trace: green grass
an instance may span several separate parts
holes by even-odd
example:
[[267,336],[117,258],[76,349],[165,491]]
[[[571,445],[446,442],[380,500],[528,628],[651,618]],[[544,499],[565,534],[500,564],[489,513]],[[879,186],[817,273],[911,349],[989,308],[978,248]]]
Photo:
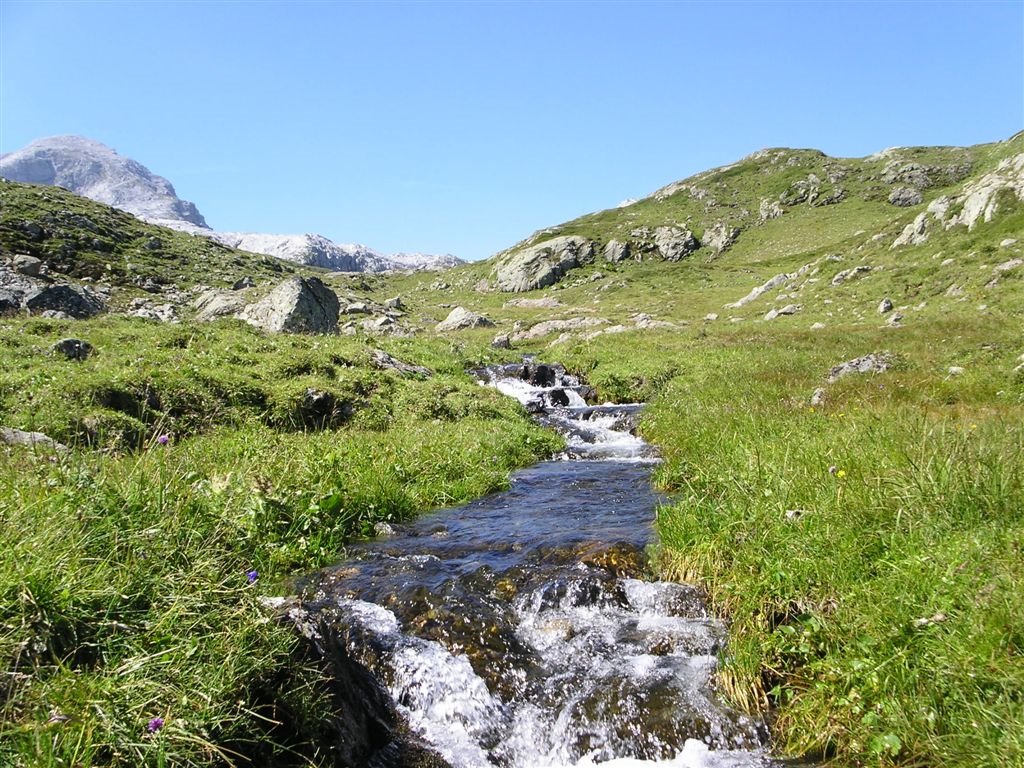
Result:
[[[191,330],[109,319],[73,326],[100,349],[84,364],[55,360],[43,350],[66,329],[30,320],[7,324],[3,351],[4,424],[51,429],[54,435],[78,443],[75,413],[119,414],[132,421],[134,440],[103,434],[98,451],[84,449],[53,455],[41,450],[5,449],[0,473],[0,639],[4,692],[0,723],[0,764],[90,766],[95,765],[330,764],[324,749],[332,704],[321,670],[304,656],[295,630],[273,622],[259,597],[291,593],[290,577],[337,560],[350,540],[369,534],[378,521],[400,521],[422,511],[468,500],[505,486],[510,470],[551,454],[560,442],[528,420],[517,405],[444,369],[431,379],[405,378],[367,368],[368,352],[360,342],[335,338],[261,337],[240,324],[224,323]],[[310,384],[353,396],[352,418],[337,429],[292,421],[295,400]],[[405,358],[460,372],[470,361],[453,356],[446,344],[403,344]],[[97,391],[126,391],[126,403],[148,389],[159,404],[131,416],[97,404]],[[166,719],[165,729],[147,736],[145,726],[154,716]],[[17,392],[32,392],[31,403],[20,403]],[[260,573],[254,585],[246,577],[250,569]],[[167,446],[155,438],[170,433]]]
[[[606,347],[579,345],[568,359],[605,390],[622,397],[645,396],[652,400],[642,423],[643,434],[659,446],[665,459],[655,479],[674,494],[674,503],[659,510],[660,560],[664,574],[705,585],[717,610],[730,623],[730,641],[720,679],[731,700],[748,710],[772,716],[777,749],[829,758],[839,765],[1009,766],[1024,762],[1024,597],[1019,588],[1024,572],[1024,380],[1012,372],[1021,345],[1017,328],[986,317],[971,323],[960,317],[895,335],[876,328],[831,332],[729,329],[633,339],[629,360],[614,360]],[[883,374],[851,377],[826,386],[825,374],[834,363],[878,348],[891,351],[896,367]],[[809,394],[820,385],[828,389],[825,405],[812,409]],[[967,367],[962,377],[946,373],[954,361]]]

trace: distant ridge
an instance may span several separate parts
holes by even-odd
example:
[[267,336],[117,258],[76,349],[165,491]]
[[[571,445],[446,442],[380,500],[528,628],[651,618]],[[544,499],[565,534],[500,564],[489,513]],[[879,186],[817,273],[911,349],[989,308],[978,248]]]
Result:
[[0,177],[13,181],[62,187],[78,195],[119,208],[147,222],[213,238],[229,246],[335,271],[376,272],[391,270],[443,269],[464,263],[452,255],[409,254],[403,253],[388,255],[360,244],[338,244],[318,234],[285,235],[252,233],[223,233],[212,230],[194,203],[179,199],[170,181],[154,173],[137,161],[123,156],[100,142],[79,136],[67,135],[39,139],[16,151],[0,156]]

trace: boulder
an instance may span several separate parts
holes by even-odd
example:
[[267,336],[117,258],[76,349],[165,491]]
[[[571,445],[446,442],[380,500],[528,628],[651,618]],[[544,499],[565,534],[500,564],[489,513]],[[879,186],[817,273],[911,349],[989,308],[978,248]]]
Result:
[[768,291],[776,288],[784,284],[796,276],[792,274],[780,273],[767,281],[751,290],[746,296],[734,302],[724,305],[725,308],[739,308],[750,302],[755,300]]
[[72,318],[81,319],[91,317],[105,310],[105,305],[101,298],[89,288],[62,284],[56,284],[37,289],[28,295],[24,301],[24,307],[35,313],[42,313],[46,311],[60,312]]
[[918,245],[927,241],[930,235],[929,230],[929,221],[928,212],[920,213],[910,224],[908,224],[901,233],[894,241],[890,248],[895,248],[907,245]]
[[512,347],[510,336],[507,334],[498,334],[493,339],[490,346],[495,349],[511,349]]
[[537,309],[549,309],[558,308],[564,306],[561,302],[552,297],[546,297],[533,299],[524,298],[512,299],[504,303],[504,308],[515,307]]
[[432,375],[432,371],[428,368],[404,362],[393,357],[384,351],[379,349],[375,349],[371,351],[371,361],[375,367],[381,370],[390,370],[395,371],[404,376],[424,376],[428,377]]
[[630,257],[630,243],[612,239],[606,245],[603,251],[603,257],[605,261],[612,263],[617,263],[626,260]]
[[759,218],[761,222],[780,217],[783,215],[783,210],[777,200],[765,198],[761,200],[759,207]]
[[125,316],[165,323],[177,323],[178,319],[175,307],[171,303],[154,304],[143,299],[134,299],[131,304]]
[[21,293],[8,289],[0,289],[0,316],[7,314],[12,314],[17,312],[21,309],[23,297]]
[[893,305],[892,301],[888,298],[883,298],[879,304],[877,310],[879,314],[887,314],[893,310]]
[[19,274],[32,277],[38,277],[43,267],[43,262],[39,259],[30,255],[18,254],[12,259],[11,266],[14,271]]
[[195,319],[201,322],[211,321],[219,317],[234,315],[244,307],[244,300],[235,294],[222,292],[214,290],[208,290],[201,294],[193,303],[197,311]]
[[514,333],[512,337],[513,341],[537,339],[555,332],[575,331],[608,324],[608,320],[602,318],[588,317],[579,317],[567,319],[543,321],[534,325],[527,330]]
[[399,310],[403,310],[405,306],[400,296],[395,296],[384,301],[384,306],[389,309]]
[[497,290],[504,292],[523,292],[552,285],[562,278],[567,272],[593,260],[594,248],[591,242],[579,236],[562,236],[510,253],[498,262],[495,272]]
[[471,328],[484,327],[491,327],[495,324],[487,318],[462,307],[455,307],[449,314],[445,320],[437,324],[435,330],[439,332],[453,331]]
[[239,316],[249,324],[268,332],[306,333],[315,334],[336,332],[340,307],[337,295],[320,280],[314,277],[307,278],[293,277],[279,284],[262,300],[245,308]]
[[712,250],[715,255],[719,255],[730,247],[736,241],[741,231],[735,227],[730,227],[723,222],[719,222],[704,232],[702,239],[702,244]]
[[255,280],[250,276],[245,276],[235,282],[232,286],[232,290],[237,291],[253,287],[256,285]]
[[849,279],[858,277],[871,271],[872,267],[868,265],[858,265],[856,267],[838,272],[833,278],[831,282],[831,286],[838,286],[844,283]]
[[68,451],[67,447],[42,433],[25,431],[6,427],[0,427],[0,444],[31,447],[40,447],[46,449],[58,451]]
[[814,390],[810,399],[810,407],[818,407],[824,404],[826,397],[826,390],[820,386]]
[[349,315],[360,314],[372,314],[372,308],[365,302],[354,302],[349,304],[341,310],[343,314]]
[[701,244],[689,229],[683,229],[676,227],[663,226],[655,229],[654,236],[655,246],[663,259],[675,262],[687,257],[697,250]]
[[893,189],[888,198],[889,203],[898,207],[909,207],[920,204],[923,200],[923,195],[920,190],[912,187],[905,187],[901,186]]
[[773,308],[764,316],[764,320],[768,321],[773,320],[780,316],[787,315],[793,315],[802,310],[802,305],[788,304],[781,308]]
[[889,353],[871,353],[834,366],[828,371],[828,381],[832,383],[845,376],[852,374],[879,373],[887,371],[891,365],[891,358]]
[[54,353],[64,356],[66,359],[80,361],[85,360],[94,351],[94,347],[88,342],[77,338],[65,338],[56,343],[53,347]]

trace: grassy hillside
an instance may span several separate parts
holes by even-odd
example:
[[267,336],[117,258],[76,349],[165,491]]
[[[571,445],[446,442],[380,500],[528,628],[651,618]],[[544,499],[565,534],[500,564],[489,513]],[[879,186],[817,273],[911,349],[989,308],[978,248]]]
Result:
[[[423,323],[443,317],[454,303],[490,316],[498,328],[462,332],[466,342],[483,344],[497,332],[512,333],[514,351],[559,359],[588,378],[605,398],[651,402],[641,428],[666,457],[656,480],[678,500],[658,513],[659,557],[665,575],[700,582],[733,629],[720,680],[736,704],[770,717],[779,749],[848,765],[1006,766],[1024,764],[1021,568],[1024,532],[1024,210],[1016,194],[1001,191],[993,218],[947,228],[930,223],[926,242],[892,247],[904,229],[942,195],[955,201],[1024,148],[1024,135],[1005,142],[971,148],[906,149],[859,161],[835,161],[815,152],[775,150],[687,181],[718,201],[710,208],[685,189],[547,229],[530,240],[575,233],[600,243],[646,225],[687,224],[695,232],[724,216],[743,230],[733,246],[715,258],[701,251],[676,264],[645,254],[642,261],[586,264],[548,289],[515,295],[490,290],[490,262],[446,274],[447,289],[418,276],[401,278],[401,289],[420,302]],[[844,200],[825,206],[796,204],[774,219],[753,221],[761,199],[778,196],[811,172],[824,179],[841,165]],[[917,205],[897,207],[887,201],[893,184],[879,180],[892,160],[927,167],[932,182]],[[886,357],[889,370],[827,382],[832,366],[873,352]],[[568,325],[528,339],[537,322],[594,319],[608,322],[575,329]],[[780,284],[740,307],[726,307],[780,273]],[[548,307],[522,306],[521,300],[546,300]],[[791,304],[796,313],[764,319]]]

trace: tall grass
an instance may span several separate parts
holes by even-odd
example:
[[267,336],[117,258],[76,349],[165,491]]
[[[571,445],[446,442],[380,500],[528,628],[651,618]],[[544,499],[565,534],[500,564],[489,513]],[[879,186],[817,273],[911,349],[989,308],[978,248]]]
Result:
[[840,764],[1000,766],[1024,765],[1024,557],[1024,411],[1019,384],[993,366],[953,382],[928,362],[939,350],[908,338],[897,370],[834,383],[823,406],[809,407],[806,394],[823,382],[820,361],[839,340],[826,337],[807,347],[798,338],[760,354],[710,343],[677,360],[680,371],[652,405],[642,427],[666,457],[657,480],[678,495],[657,517],[666,573],[707,584],[715,606],[731,622],[731,639],[721,678],[732,699],[750,710],[771,713],[780,749],[833,758]]

